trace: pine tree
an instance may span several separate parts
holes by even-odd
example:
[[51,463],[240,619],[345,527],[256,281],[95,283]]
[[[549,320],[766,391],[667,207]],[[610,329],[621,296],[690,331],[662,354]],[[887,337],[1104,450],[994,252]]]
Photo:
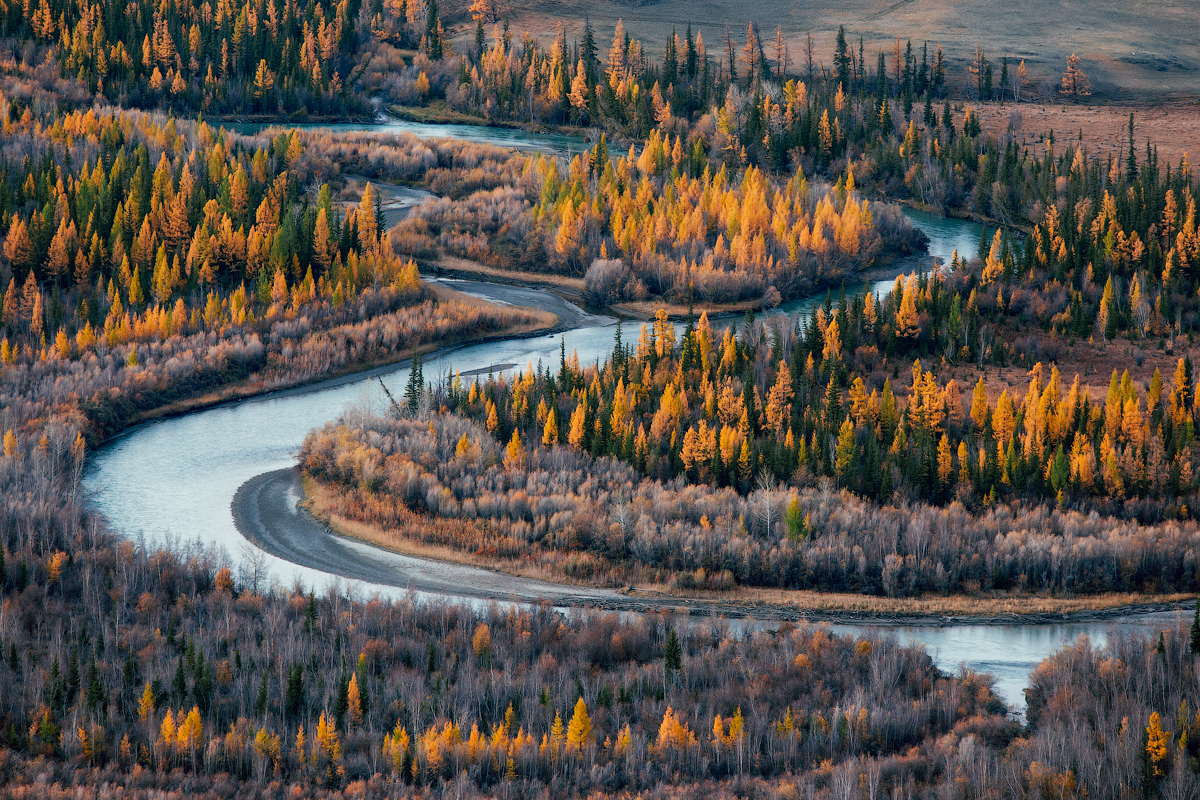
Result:
[[260,683],[255,704],[255,715],[261,717],[266,713],[268,701],[268,672],[264,670]]
[[849,51],[846,40],[844,26],[839,26],[835,47],[834,66],[836,73],[836,79],[843,89],[848,91],[850,86],[850,60]]
[[426,55],[432,60],[437,61],[443,57],[444,47],[442,39],[442,25],[440,21],[437,0],[427,0],[427,14],[425,38],[425,45]]
[[677,636],[675,629],[672,627],[669,631],[664,649],[664,667],[669,677],[672,672],[677,672],[682,670],[682,652],[681,645]]
[[413,413],[418,409],[420,401],[424,391],[422,356],[418,355],[413,358],[404,396],[408,410]]
[[294,662],[289,669],[287,678],[284,705],[284,714],[287,719],[294,720],[299,718],[304,707],[304,692],[303,669],[302,665]]

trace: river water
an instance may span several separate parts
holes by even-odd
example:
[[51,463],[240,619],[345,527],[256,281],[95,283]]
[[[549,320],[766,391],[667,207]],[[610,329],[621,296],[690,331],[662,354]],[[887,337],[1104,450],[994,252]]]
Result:
[[295,129],[310,130],[327,130],[333,133],[344,132],[369,132],[380,136],[410,134],[422,139],[437,138],[448,138],[477,143],[487,143],[520,150],[540,150],[571,155],[581,152],[587,146],[582,138],[564,134],[532,133],[519,128],[509,128],[464,124],[438,124],[411,122],[381,114],[375,124],[353,123],[332,124],[316,123],[279,126],[271,123],[223,123],[223,127],[247,135],[254,135],[274,127],[280,131]]
[[[373,376],[338,385],[251,399],[145,425],[131,431],[96,451],[83,480],[91,502],[106,516],[115,530],[153,545],[175,547],[194,545],[224,551],[234,564],[262,563],[273,580],[286,587],[298,582],[321,591],[334,584],[362,595],[399,596],[405,592],[389,587],[350,582],[262,554],[251,547],[234,526],[230,503],[239,486],[256,475],[292,466],[306,432],[338,417],[352,403],[382,408],[381,393]],[[942,669],[953,672],[960,664],[993,674],[1000,694],[1019,712],[1024,706],[1023,691],[1033,666],[1063,644],[1085,634],[1101,645],[1112,630],[1153,632],[1177,621],[1177,613],[1128,616],[1109,623],[1068,623],[1052,625],[1017,625],[877,626],[906,642],[921,642]],[[435,380],[454,369],[466,373],[504,365],[557,367],[561,344],[587,365],[611,354],[615,320],[585,315],[584,326],[561,334],[469,346],[427,358],[424,364],[426,378]],[[930,255],[948,261],[952,250],[972,254],[981,236],[978,224],[907,211],[913,222],[930,236]],[[417,126],[413,123],[396,123],[416,135],[452,135],[512,145],[517,134],[533,146],[559,147],[557,139],[544,140],[530,133],[480,128],[464,133],[465,126]],[[409,371],[399,367],[381,377],[394,394],[402,392]],[[486,297],[504,293],[488,284],[458,282],[458,288]],[[809,298],[781,309],[791,314],[808,313],[821,298]],[[870,286],[880,296],[890,290],[893,281],[881,281]],[[834,625],[833,629],[849,633],[862,630],[860,626]],[[524,289],[535,302],[539,292]]]

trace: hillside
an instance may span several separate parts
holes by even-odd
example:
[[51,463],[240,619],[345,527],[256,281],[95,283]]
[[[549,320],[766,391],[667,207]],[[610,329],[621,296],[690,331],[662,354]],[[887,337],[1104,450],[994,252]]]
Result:
[[[747,20],[755,20],[773,45],[775,25],[781,26],[794,63],[803,64],[805,32],[813,33],[816,64],[829,67],[837,27],[842,24],[855,40],[862,34],[868,63],[873,64],[878,49],[890,50],[893,38],[942,46],[955,74],[962,74],[977,44],[996,63],[1003,54],[1026,62],[1035,97],[1042,82],[1052,80],[1056,86],[1068,54],[1078,53],[1090,75],[1096,99],[1135,103],[1151,96],[1157,103],[1200,97],[1200,47],[1195,38],[1194,5],[1182,1],[1142,4],[1073,0],[1049,3],[1039,1],[947,0],[847,0],[835,3],[824,0],[801,0],[783,5],[765,0],[734,2],[726,0],[640,2],[557,0],[550,2],[514,2],[509,24],[513,30],[543,31],[548,38],[561,23],[570,37],[581,35],[586,13],[603,42],[619,17],[632,27],[657,56],[673,27],[682,35],[689,21],[703,34],[710,53],[716,56],[723,50],[724,25],[728,22],[736,35],[742,33]],[[473,30],[464,0],[447,7],[456,32],[469,39]]]

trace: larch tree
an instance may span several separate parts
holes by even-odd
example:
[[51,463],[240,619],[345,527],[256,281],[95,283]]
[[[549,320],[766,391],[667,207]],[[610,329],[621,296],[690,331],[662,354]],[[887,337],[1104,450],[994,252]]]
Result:
[[1062,77],[1060,92],[1074,100],[1091,95],[1090,81],[1080,65],[1082,60],[1073,52],[1067,59],[1067,65]]
[[580,754],[587,747],[590,741],[592,726],[586,703],[583,698],[579,696],[567,729],[567,749]]

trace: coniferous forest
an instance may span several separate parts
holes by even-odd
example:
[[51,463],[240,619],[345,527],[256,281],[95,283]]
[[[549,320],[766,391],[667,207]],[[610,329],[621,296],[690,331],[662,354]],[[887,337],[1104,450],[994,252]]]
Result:
[[[502,0],[66,2],[0,2],[0,786],[8,797],[454,797],[1187,798],[1200,794],[1200,621],[1166,620],[1152,636],[1119,632],[1065,644],[1031,672],[1024,698],[1002,697],[986,672],[941,670],[922,646],[813,624],[679,615],[674,599],[772,597],[794,612],[801,593],[857,595],[891,603],[1026,604],[1169,602],[1191,614],[1200,586],[1199,384],[1193,353],[1200,313],[1197,188],[1184,147],[1161,157],[1138,112],[1110,116],[1115,151],[1032,115],[1053,101],[1071,110],[1090,103],[1089,61],[984,53],[954,60],[938,44],[832,28],[821,38],[734,18],[720,28],[684,22],[659,45],[587,17],[524,33]],[[344,586],[283,585],[205,542],[164,547],[115,528],[88,500],[82,476],[96,449],[139,424],[228,401],[342,377],[416,357],[404,401],[379,414],[356,408],[309,433],[296,455],[316,515],[367,529],[382,546],[422,547],[520,576],[588,587],[650,587],[664,599],[637,613],[367,594]],[[561,331],[570,323],[544,310],[488,302],[421,275],[460,266],[483,278],[553,287],[570,301],[620,318],[608,356],[591,365],[563,345],[556,363],[424,378],[420,355],[456,344]],[[380,114],[574,136],[575,148],[510,149],[495,143],[292,124],[371,120]],[[933,266],[905,205],[982,222],[978,245]],[[882,274],[895,283],[888,294],[857,288]],[[816,294],[812,314],[779,311]]]

